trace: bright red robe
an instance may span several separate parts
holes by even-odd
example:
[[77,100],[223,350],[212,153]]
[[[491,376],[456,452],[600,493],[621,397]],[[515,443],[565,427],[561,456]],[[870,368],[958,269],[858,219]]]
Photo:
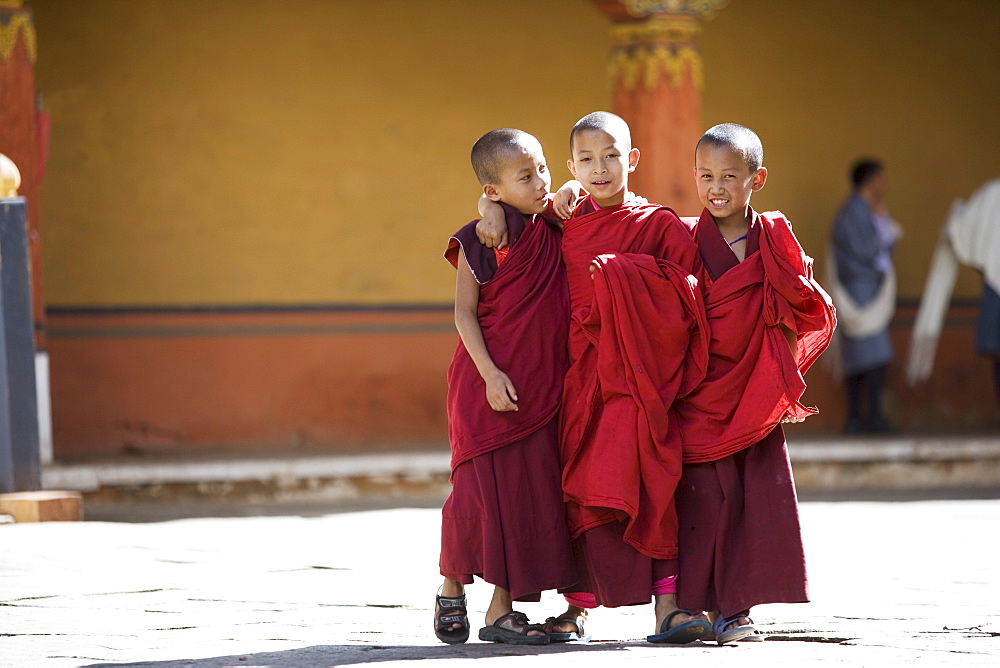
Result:
[[[729,249],[707,209],[695,227],[695,238],[707,263],[708,253],[724,258],[728,254],[732,266],[715,280],[706,270],[702,278],[705,304],[711,335],[708,370],[703,383],[674,407],[681,425],[685,462],[705,462],[718,460],[760,441],[787,415],[802,419],[818,411],[798,402],[806,387],[803,375],[830,342],[837,318],[830,298],[813,278],[812,259],[803,252],[786,218],[778,211],[756,215],[748,235],[747,257],[740,263]],[[779,323],[796,333],[798,353],[794,360]],[[752,244],[759,246],[759,252],[753,252]]]
[[[496,366],[508,375],[518,392],[518,411],[497,412],[490,407],[486,397],[485,383],[460,339],[448,372],[447,407],[453,471],[460,464],[484,453],[514,442],[538,430],[556,416],[560,403],[563,378],[568,364],[566,346],[569,304],[565,274],[560,254],[560,234],[536,215],[527,224],[503,261],[489,280],[480,286],[478,310],[479,322],[488,351]],[[457,267],[459,242],[468,246],[470,256],[474,238],[474,221],[453,237],[445,257]],[[508,217],[521,215],[506,206]]]
[[[677,558],[677,528],[673,494],[681,473],[681,444],[675,428],[670,424],[668,410],[677,396],[690,390],[702,379],[707,361],[707,330],[695,276],[700,270],[699,254],[688,230],[670,208],[641,203],[630,194],[623,205],[597,210],[587,199],[577,211],[590,211],[565,222],[562,248],[571,293],[570,368],[565,379],[560,447],[563,461],[563,486],[573,536],[610,522],[625,522],[624,541],[640,552],[656,559]],[[603,259],[591,278],[590,265],[597,256],[614,253],[615,257]]]

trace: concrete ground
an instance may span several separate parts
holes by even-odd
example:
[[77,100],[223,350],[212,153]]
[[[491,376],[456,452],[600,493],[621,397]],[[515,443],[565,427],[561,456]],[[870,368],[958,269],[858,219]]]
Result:
[[[761,606],[752,612],[768,641],[721,646],[699,643],[682,647],[653,646],[641,640],[653,627],[652,606],[596,611],[590,621],[595,640],[588,644],[524,648],[471,641],[458,647],[440,644],[431,631],[439,525],[439,495],[414,499],[371,499],[349,503],[268,505],[267,510],[288,515],[172,519],[168,503],[157,517],[121,517],[146,523],[98,522],[0,525],[0,666],[249,666],[314,667],[371,663],[456,668],[473,659],[489,659],[487,666],[625,665],[742,666],[1000,666],[1000,575],[996,555],[1000,525],[1000,499],[849,501],[804,501],[801,508],[813,603]],[[479,582],[468,590],[474,639],[489,599],[490,587]],[[535,620],[561,610],[559,598],[547,594],[542,603],[519,606]],[[187,511],[181,505],[172,507],[174,517]]]

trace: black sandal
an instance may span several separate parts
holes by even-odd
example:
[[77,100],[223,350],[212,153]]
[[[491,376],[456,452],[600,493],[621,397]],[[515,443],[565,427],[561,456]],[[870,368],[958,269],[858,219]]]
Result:
[[[468,619],[466,606],[467,604],[465,595],[458,597],[452,597],[436,596],[435,610],[434,614],[435,634],[438,639],[447,644],[459,644],[464,643],[468,640],[470,633],[470,627]],[[454,624],[461,624],[460,628],[453,628]]]
[[[544,634],[543,626],[539,624],[531,624],[523,612],[513,611],[500,617],[491,625],[481,628],[479,632],[479,639],[483,641],[519,645],[544,645],[550,642],[549,637]],[[527,635],[531,631],[540,631],[541,635],[531,636]]]

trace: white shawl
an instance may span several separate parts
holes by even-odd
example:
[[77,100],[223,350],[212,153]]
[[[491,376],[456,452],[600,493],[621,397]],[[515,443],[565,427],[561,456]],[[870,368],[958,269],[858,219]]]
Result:
[[938,341],[957,276],[959,262],[982,271],[986,284],[1000,293],[1000,178],[985,183],[965,203],[955,199],[944,225],[932,261],[913,331],[907,366],[907,377],[911,386],[928,378],[931,374]]
[[[843,377],[843,366],[841,337],[845,335],[852,338],[865,338],[886,329],[891,322],[895,310],[897,291],[897,286],[894,268],[890,265],[889,271],[885,274],[878,291],[873,299],[866,305],[859,305],[851,296],[847,289],[839,280],[833,248],[829,245],[826,253],[825,282],[836,309],[837,319],[837,328],[826,353],[822,358],[825,366],[833,376],[839,380]],[[892,221],[898,238],[902,236],[902,230],[898,223]]]

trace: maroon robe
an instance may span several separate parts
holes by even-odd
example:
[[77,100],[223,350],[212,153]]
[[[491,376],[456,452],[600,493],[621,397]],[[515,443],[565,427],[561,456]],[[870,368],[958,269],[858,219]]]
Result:
[[557,417],[567,360],[568,293],[560,253],[560,234],[536,215],[526,225],[519,212],[504,204],[514,243],[500,266],[475,239],[472,222],[451,238],[445,258],[457,265],[460,244],[480,285],[478,320],[493,363],[508,375],[518,392],[518,411],[500,412],[492,410],[486,398],[485,383],[460,339],[448,372],[448,410],[453,490],[443,509],[441,574],[467,584],[472,582],[474,574],[509,591],[515,600],[538,600],[540,591],[566,587],[577,581],[561,492]]
[[[676,495],[681,535],[678,604],[686,608],[720,611],[727,618],[761,603],[808,602],[806,573],[795,490],[784,435],[778,422],[785,413],[799,417],[812,413],[797,402],[805,386],[801,376],[829,342],[835,320],[830,300],[812,278],[811,260],[804,255],[783,215],[772,213],[754,217],[748,232],[745,260],[740,263],[706,210],[694,231],[704,264],[704,293],[711,330],[709,368],[703,385],[674,406],[681,418],[685,443],[684,473]],[[777,323],[784,324],[797,334],[799,358],[796,364]]]
[[449,438],[452,449],[452,469],[473,457],[513,442],[541,428],[555,416],[560,404],[562,383],[567,365],[566,337],[568,317],[568,292],[560,252],[560,234],[537,215],[525,227],[519,212],[503,204],[512,231],[522,227],[503,262],[494,272],[477,265],[476,257],[489,258],[479,251],[484,248],[474,237],[475,221],[464,227],[450,241],[445,258],[457,266],[459,243],[463,247],[480,285],[478,312],[479,325],[492,360],[510,378],[518,392],[518,411],[498,412],[491,409],[486,397],[485,383],[460,339],[448,373],[448,406]]
[[[657,567],[653,560],[671,560],[677,557],[676,514],[672,497],[681,472],[681,443],[668,418],[668,409],[677,396],[693,388],[704,374],[707,346],[703,309],[693,276],[700,268],[697,250],[687,229],[670,209],[637,201],[630,193],[624,204],[597,210],[588,198],[564,226],[563,249],[571,298],[570,367],[564,384],[561,441],[564,493],[583,578],[575,590],[593,592],[601,605],[614,606],[649,602],[652,578],[676,574]],[[591,278],[590,266],[596,257],[614,253],[614,258],[604,258]]]

